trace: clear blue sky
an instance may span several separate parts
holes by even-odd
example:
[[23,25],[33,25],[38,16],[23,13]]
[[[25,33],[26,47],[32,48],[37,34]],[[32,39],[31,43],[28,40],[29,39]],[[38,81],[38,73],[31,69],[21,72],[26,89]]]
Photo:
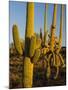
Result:
[[[9,20],[10,18],[9,25],[9,32],[10,34],[9,39],[10,37],[9,41],[10,43],[13,42],[12,33],[12,28],[13,24],[17,24],[18,25],[20,37],[24,39],[25,35],[26,20],[26,2],[12,1],[10,1],[9,4]],[[34,19],[34,28],[36,33],[40,33],[40,28],[42,28],[43,33],[44,31],[44,12],[45,14],[44,10],[46,10],[44,8],[45,4],[43,3],[35,3],[35,7],[34,12],[35,12]],[[50,31],[51,23],[52,23],[53,9],[53,4],[48,4],[48,11],[47,15],[48,13],[47,20],[47,25],[48,33]],[[66,41],[66,5],[64,8],[64,15],[63,30],[63,40],[62,44],[64,47],[66,43],[65,39]],[[60,4],[58,5],[57,16],[57,22],[56,31],[56,35],[59,36],[60,22]]]

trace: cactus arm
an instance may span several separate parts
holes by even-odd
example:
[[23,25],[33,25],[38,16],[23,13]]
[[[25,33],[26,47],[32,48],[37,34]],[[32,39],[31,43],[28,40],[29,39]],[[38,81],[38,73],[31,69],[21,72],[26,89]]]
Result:
[[36,37],[34,35],[31,39],[30,45],[30,49],[29,54],[30,52],[30,57],[34,57],[33,56],[35,52],[36,44]]
[[60,21],[60,28],[59,41],[59,46],[58,51],[60,51],[62,44],[62,36],[63,24],[63,11],[64,13],[63,9],[64,11],[64,6],[61,6],[61,10]]
[[59,72],[59,67],[57,65],[56,70],[56,76],[55,74],[54,79],[57,79]]
[[50,65],[50,61],[52,54],[50,54],[48,58],[48,63],[46,75],[47,78],[50,78],[51,72]]
[[33,57],[32,62],[35,63],[39,60],[40,54],[41,54],[40,49],[36,49]]
[[47,12],[48,4],[45,5],[45,9],[44,20],[44,45],[46,45],[46,43],[47,31],[46,32],[47,28]]
[[47,71],[46,75],[47,79],[50,78],[51,72],[50,64],[49,66],[48,64]]
[[14,24],[12,30],[13,36],[14,44],[17,51],[21,56],[23,54],[23,50],[22,49],[20,40],[18,31],[18,27],[15,25]]
[[54,8],[53,15],[53,19],[51,29],[51,45],[50,43],[52,52],[54,50],[54,46],[55,40],[54,41],[55,34],[56,24],[56,20],[57,10],[57,6],[58,5],[54,4]]
[[41,39],[36,37],[36,49],[40,48],[41,46]]
[[62,57],[60,53],[59,56],[59,57],[61,61],[62,65],[62,67],[65,67],[65,63],[63,58]]
[[56,64],[55,59],[55,54],[53,52],[53,66],[57,65]]

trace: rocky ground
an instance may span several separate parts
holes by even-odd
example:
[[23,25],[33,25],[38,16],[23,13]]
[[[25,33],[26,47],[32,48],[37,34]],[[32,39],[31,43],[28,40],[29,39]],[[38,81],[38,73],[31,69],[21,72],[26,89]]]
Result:
[[[40,63],[36,63],[34,66],[34,70],[33,83],[33,87],[38,87],[53,86],[66,85],[66,68],[62,69],[60,69],[59,77],[55,80],[53,79],[48,79],[47,81],[46,76],[46,66],[43,67],[43,62],[38,62]],[[23,79],[23,57],[18,55],[10,55],[9,59],[10,57],[9,65],[10,69],[9,67],[9,72],[10,76],[9,74],[9,79],[10,83],[9,84],[9,88],[23,88],[23,81],[22,83]],[[63,47],[61,51],[61,53],[66,63],[66,48]],[[53,71],[55,71],[54,69]]]

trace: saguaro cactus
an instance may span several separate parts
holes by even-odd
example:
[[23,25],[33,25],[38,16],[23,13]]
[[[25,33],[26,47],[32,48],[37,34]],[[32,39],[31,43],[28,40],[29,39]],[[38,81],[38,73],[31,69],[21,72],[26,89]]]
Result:
[[55,35],[56,25],[56,21],[57,9],[57,5],[55,3],[54,6],[53,19],[51,29],[51,45],[50,43],[51,47],[52,52],[53,51],[55,43],[55,37],[54,39]]
[[49,78],[51,73],[50,70],[51,72],[50,68],[51,70],[50,66],[54,67],[53,66],[56,68],[56,73],[54,77],[55,80],[58,76],[60,67],[64,68],[65,66],[64,60],[63,59],[59,51],[60,51],[62,39],[62,30],[61,30],[63,27],[62,28],[63,24],[62,26],[63,20],[63,8],[61,5],[61,13],[60,18],[61,16],[60,21],[60,30],[59,41],[58,46],[56,51],[56,48],[54,47],[55,41],[55,32],[56,18],[56,14],[55,16],[57,8],[57,7],[55,4],[54,6],[53,19],[51,33],[51,49],[52,53],[51,51],[50,54],[48,58],[48,62],[47,73],[47,77]]
[[24,87],[32,87],[33,75],[33,63],[31,63],[31,60],[29,56],[31,55],[29,55],[30,47],[30,42],[31,38],[34,34],[34,3],[33,2],[29,3],[28,1],[27,6],[27,13],[26,22],[26,26],[25,39],[25,53],[24,66]]
[[[34,3],[33,2],[29,3],[28,1],[27,6],[27,11],[26,24],[25,39],[25,47],[24,54],[25,52],[24,61],[24,65],[23,69],[24,67],[23,77],[24,75],[23,80],[24,87],[32,87],[33,77],[33,63],[36,63],[38,60],[40,56],[40,49],[39,49],[41,45],[41,39],[38,39],[35,34],[34,31]],[[19,36],[17,27],[15,24],[13,27],[13,38],[15,47],[19,54],[22,55],[22,51],[23,53],[22,49]]]

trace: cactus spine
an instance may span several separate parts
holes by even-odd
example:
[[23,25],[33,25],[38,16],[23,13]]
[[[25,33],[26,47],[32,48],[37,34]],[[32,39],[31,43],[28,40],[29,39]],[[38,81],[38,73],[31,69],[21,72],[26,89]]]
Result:
[[21,56],[23,53],[21,45],[20,39],[18,31],[18,27],[15,25],[14,24],[12,30],[13,34],[13,38],[15,47],[17,51]]
[[51,45],[50,43],[51,47],[52,52],[54,48],[55,39],[54,41],[55,34],[56,24],[56,20],[57,10],[57,6],[58,5],[54,4],[54,8],[53,15],[53,19],[51,29]]

